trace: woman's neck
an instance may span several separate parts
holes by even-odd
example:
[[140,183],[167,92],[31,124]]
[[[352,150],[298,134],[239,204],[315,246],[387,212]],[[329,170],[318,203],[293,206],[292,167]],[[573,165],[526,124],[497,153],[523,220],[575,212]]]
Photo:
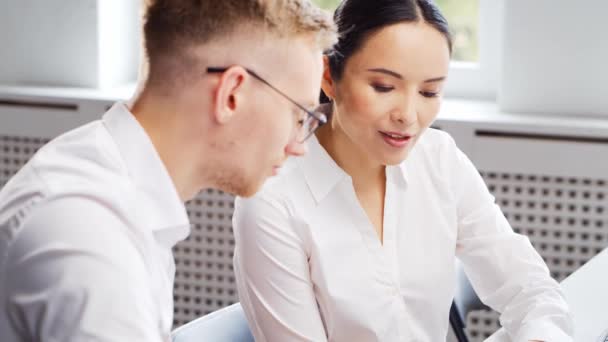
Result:
[[319,129],[316,135],[319,142],[336,163],[340,167],[351,176],[356,191],[362,190],[371,187],[382,186],[385,182],[386,178],[385,173],[385,166],[380,164],[374,163],[365,152],[360,150],[358,146],[336,125],[328,125]]

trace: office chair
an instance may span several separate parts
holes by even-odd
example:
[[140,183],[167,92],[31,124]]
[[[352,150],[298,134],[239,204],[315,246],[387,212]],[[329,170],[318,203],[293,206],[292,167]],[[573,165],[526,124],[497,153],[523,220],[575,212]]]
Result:
[[449,315],[450,324],[458,342],[468,342],[468,339],[465,333],[466,323],[466,315],[471,311],[476,310],[487,309],[488,307],[481,302],[471,285],[459,261],[456,261],[456,272],[457,282],[456,291]]
[[251,333],[240,303],[236,303],[227,307],[211,313],[190,322],[176,329],[172,333],[172,342],[255,342]]

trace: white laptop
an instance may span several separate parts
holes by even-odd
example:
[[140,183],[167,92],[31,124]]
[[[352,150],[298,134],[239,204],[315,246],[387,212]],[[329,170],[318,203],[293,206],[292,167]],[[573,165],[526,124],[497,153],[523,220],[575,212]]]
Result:
[[608,342],[608,249],[605,250],[593,258],[561,283],[567,301],[574,316],[575,330],[575,342]]

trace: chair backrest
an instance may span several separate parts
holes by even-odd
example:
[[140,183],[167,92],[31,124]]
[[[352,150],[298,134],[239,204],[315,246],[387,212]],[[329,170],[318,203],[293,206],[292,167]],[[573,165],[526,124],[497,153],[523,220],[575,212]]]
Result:
[[456,260],[456,291],[451,309],[450,310],[450,324],[458,342],[469,342],[465,333],[466,321],[466,317],[469,312],[475,310],[479,310],[489,308],[483,304],[475,292],[460,262]]
[[458,260],[456,263],[456,272],[457,282],[456,291],[454,299],[454,303],[460,315],[461,320],[466,323],[466,315],[471,311],[476,310],[487,309],[488,307],[484,304],[481,301],[474,290],[468,278],[465,273],[461,264]]
[[218,310],[186,324],[174,330],[172,334],[172,342],[255,342],[251,333],[244,313],[240,304],[236,303],[225,308]]

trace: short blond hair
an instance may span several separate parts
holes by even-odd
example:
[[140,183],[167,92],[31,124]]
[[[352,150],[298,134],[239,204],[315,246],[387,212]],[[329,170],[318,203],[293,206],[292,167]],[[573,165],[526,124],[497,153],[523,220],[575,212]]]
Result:
[[321,9],[307,0],[146,0],[143,32],[145,50],[149,65],[149,77],[166,80],[174,77],[175,69],[186,69],[194,63],[189,53],[194,48],[216,40],[227,39],[234,33],[252,28],[261,28],[266,32],[275,36],[289,38],[307,34],[315,36],[320,49],[326,50],[337,41],[336,29],[330,14]]

